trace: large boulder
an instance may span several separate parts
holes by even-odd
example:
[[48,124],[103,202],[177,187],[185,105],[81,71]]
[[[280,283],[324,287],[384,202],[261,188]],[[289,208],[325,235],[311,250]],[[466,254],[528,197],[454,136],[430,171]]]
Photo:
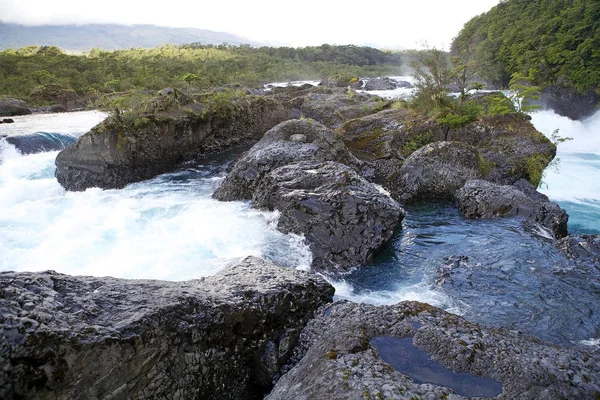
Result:
[[270,172],[279,167],[293,162],[306,161],[334,161],[351,166],[360,164],[358,160],[353,157],[344,145],[342,141],[337,138],[331,130],[316,121],[308,119],[286,121],[276,126],[267,132],[260,141],[253,146],[248,153],[238,160],[231,171],[214,194],[214,198],[224,201],[250,200],[258,183]]
[[473,180],[466,183],[455,195],[456,202],[461,213],[468,218],[487,218],[521,216],[534,221],[544,228],[555,238],[562,238],[568,234],[567,224],[568,220],[568,214],[556,204],[548,201],[540,201],[540,198],[534,198],[527,195],[520,190],[512,186],[496,184],[481,180]]
[[361,117],[375,113],[390,106],[391,102],[378,96],[357,92],[351,89],[332,87],[310,87],[275,88],[270,95],[280,100],[289,111],[290,118],[311,118],[331,128],[337,128],[348,120]]
[[[452,141],[462,142],[473,146],[480,154],[480,171],[486,180],[502,184],[512,184],[522,179],[526,179],[537,186],[542,178],[543,171],[556,155],[556,146],[541,133],[535,129],[526,115],[508,114],[503,116],[482,117],[460,129],[450,131],[448,138]],[[345,122],[337,131],[349,148],[356,156],[372,165],[374,180],[395,194],[398,174],[397,167],[408,156],[424,146],[433,142],[445,140],[444,128],[440,123],[433,119],[422,116],[408,109],[386,110],[370,115]],[[485,109],[487,102],[504,95],[500,93],[491,93],[477,99]]]
[[348,303],[336,303],[317,316],[304,330],[293,360],[298,362],[277,383],[266,399],[271,400],[293,399],[300,400],[333,398],[338,399],[381,399],[396,398],[459,399],[477,397],[512,399],[538,399],[593,398],[597,395],[600,382],[600,354],[588,350],[549,345],[529,336],[497,328],[489,328],[468,322],[462,318],[425,304],[414,302],[404,302],[391,306],[377,306]]
[[32,113],[32,112],[28,105],[24,101],[12,98],[5,97],[0,99],[0,117],[5,116],[14,116],[27,115]]
[[520,114],[509,114],[501,116],[484,117],[451,134],[451,139],[467,143],[477,148],[482,157],[482,164],[485,180],[505,185],[510,185],[522,179],[527,180],[537,187],[542,179],[543,171],[554,158],[556,154],[556,146],[541,133],[536,130],[531,123],[529,116]]
[[167,96],[150,104],[158,111],[147,114],[114,115],[81,137],[77,142],[58,154],[56,161],[56,178],[66,190],[80,191],[91,187],[110,188],[121,188],[130,183],[148,179],[176,168],[182,163],[209,154],[225,150],[249,140],[257,140],[269,129],[287,118],[287,112],[279,102],[273,99],[236,92],[215,92],[197,102],[177,106],[173,109],[169,102],[176,102],[175,96]]
[[396,197],[406,202],[448,200],[453,198],[455,191],[462,187],[468,180],[477,178],[482,176],[481,167],[481,158],[477,150],[473,147],[463,143],[446,141],[429,144],[411,154],[405,161],[399,171],[400,191]]
[[284,233],[302,234],[310,246],[313,256],[312,268],[332,272],[346,271],[351,268],[365,264],[388,242],[404,216],[404,211],[389,195],[359,176],[353,169],[335,162],[303,161],[280,167],[270,172],[259,182],[252,196],[253,206],[280,211],[277,228]]
[[364,85],[363,90],[369,91],[376,90],[380,91],[381,90],[392,90],[397,88],[397,82],[387,77],[382,78],[378,78],[368,79]]
[[565,256],[579,263],[596,263],[596,266],[600,266],[600,235],[569,235],[557,241],[556,246]]
[[542,106],[546,109],[552,109],[558,114],[574,120],[582,119],[591,115],[598,110],[598,104],[600,101],[600,95],[593,89],[589,89],[585,91],[580,91],[575,88],[557,84],[546,87],[542,91],[541,100]]
[[333,288],[317,276],[291,269],[284,269],[250,257],[214,276],[185,282],[172,282],[69,276],[52,272],[28,273],[0,272],[0,321],[2,328],[0,351],[0,397],[38,399],[92,399],[96,398],[129,399],[182,398],[256,399],[268,390],[279,369],[291,355],[301,329],[319,306],[332,298]]

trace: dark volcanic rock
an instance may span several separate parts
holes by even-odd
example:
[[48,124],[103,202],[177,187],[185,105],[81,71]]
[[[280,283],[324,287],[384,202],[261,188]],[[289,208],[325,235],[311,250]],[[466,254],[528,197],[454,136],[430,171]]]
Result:
[[272,171],[261,180],[254,192],[252,199],[255,206],[280,211],[281,215],[278,221],[278,229],[286,233],[292,232],[303,235],[310,246],[313,256],[312,267],[319,270],[334,271],[341,271],[364,264],[386,244],[404,216],[404,211],[396,201],[359,176],[355,171],[348,167],[334,162],[305,161],[286,165]]
[[469,180],[481,177],[480,166],[480,156],[476,149],[464,143],[447,141],[432,143],[414,152],[405,161],[400,170],[400,182],[401,192],[396,196],[406,202],[446,200],[452,199],[454,192],[460,188]]
[[342,75],[332,76],[328,77],[319,83],[319,86],[343,88],[350,87],[354,89],[360,88],[361,84],[360,80],[357,76],[340,74]]
[[[68,190],[82,191],[90,187],[111,188],[120,188],[130,183],[147,179],[174,169],[182,163],[208,154],[226,150],[247,140],[257,140],[270,128],[287,118],[287,113],[277,101],[263,97],[246,95],[235,98],[227,94],[215,94],[209,103],[194,103],[187,109],[159,112],[137,118],[133,121],[112,117],[81,137],[77,142],[57,155],[56,162],[56,177],[60,184]],[[174,96],[162,96],[169,99],[160,101],[159,107]]]
[[106,398],[117,399],[193,398],[244,399],[257,398],[270,388],[273,377],[291,355],[300,331],[317,307],[331,299],[334,289],[319,277],[291,269],[283,269],[251,257],[213,277],[185,282],[173,282],[68,276],[52,272],[34,273],[0,273],[0,302],[2,333],[0,351],[0,394],[3,399],[18,398],[41,399],[59,398],[82,399]]
[[[267,397],[268,400],[291,399],[297,400],[320,399],[372,399],[391,398],[464,399],[449,388],[427,382],[440,378],[438,373],[426,376],[428,365],[413,365],[416,351],[425,351],[433,359],[427,363],[454,371],[471,380],[477,377],[492,379],[498,383],[487,380],[487,384],[501,390],[500,399],[592,399],[597,395],[600,384],[600,355],[596,352],[550,345],[516,332],[472,324],[457,316],[425,304],[414,302],[404,302],[391,306],[378,307],[370,305],[347,303],[336,303],[308,324],[302,333],[299,346],[295,352],[294,360],[299,362],[281,378]],[[395,348],[395,358],[413,369],[408,376],[398,371],[383,359],[389,359],[378,343],[384,339],[411,338],[410,345],[413,349]]]
[[600,235],[570,235],[557,241],[556,246],[564,255],[571,259],[581,262],[585,262],[598,263],[600,266]]
[[28,105],[24,101],[12,98],[7,97],[0,99],[0,116],[14,116],[27,115],[32,113],[32,112]]
[[569,118],[575,120],[581,119],[591,115],[598,109],[598,104],[600,101],[600,96],[592,89],[584,92],[580,92],[575,88],[558,85],[553,85],[542,89],[542,104],[544,108],[552,109],[558,114]]
[[387,77],[384,78],[380,78],[368,79],[366,83],[362,89],[369,91],[376,90],[392,90],[397,88],[397,82]]
[[334,134],[331,130],[315,121],[305,119],[287,121],[280,124],[268,131],[260,141],[244,156],[238,161],[221,185],[214,193],[213,198],[224,201],[250,200],[256,187],[267,174],[274,169],[294,162],[305,161],[334,161],[351,166],[358,165],[359,161],[352,156],[341,141]]
[[336,128],[348,120],[361,117],[378,112],[389,106],[391,102],[380,97],[343,88],[331,87],[309,87],[276,88],[270,95],[280,100],[289,110],[289,118],[311,118],[331,128]]
[[505,185],[500,185],[481,180],[473,180],[466,183],[464,187],[456,192],[455,198],[461,213],[469,218],[486,218],[520,216],[535,221],[550,232],[554,238],[561,238],[567,235],[568,214],[556,204],[548,201],[543,202],[531,197],[514,187]]

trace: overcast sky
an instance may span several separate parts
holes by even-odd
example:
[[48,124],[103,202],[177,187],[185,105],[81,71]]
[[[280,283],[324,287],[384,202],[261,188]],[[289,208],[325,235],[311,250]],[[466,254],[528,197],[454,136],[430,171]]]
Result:
[[124,24],[150,24],[179,27],[190,27],[235,33],[254,40],[280,42],[296,46],[329,44],[376,44],[380,46],[402,46],[415,49],[424,40],[432,46],[448,48],[452,39],[470,18],[488,10],[500,0],[386,0],[366,2],[306,0],[289,4],[284,0],[254,0],[246,1],[230,0],[196,1],[172,0],[167,1],[111,0],[96,1],[74,0],[0,0],[0,19],[4,22],[20,23],[32,25],[53,24],[115,23]]

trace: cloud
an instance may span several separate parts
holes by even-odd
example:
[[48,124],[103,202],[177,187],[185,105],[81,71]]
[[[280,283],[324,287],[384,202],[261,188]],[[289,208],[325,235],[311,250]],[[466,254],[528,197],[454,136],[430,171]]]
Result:
[[1,19],[5,22],[33,25],[48,24],[84,24],[89,23],[150,24],[180,27],[191,27],[236,33],[257,40],[268,40],[288,43],[295,45],[376,43],[389,46],[401,44],[407,47],[414,47],[423,40],[438,47],[447,46],[466,21],[497,4],[500,0],[460,0],[450,1],[428,0],[412,1],[384,0],[357,7],[348,2],[335,1],[307,0],[301,3],[290,3],[270,0],[236,1],[231,0],[190,2],[181,0],[171,0],[167,2],[153,2],[134,0],[105,0],[101,2],[84,2],[80,0],[0,0]]

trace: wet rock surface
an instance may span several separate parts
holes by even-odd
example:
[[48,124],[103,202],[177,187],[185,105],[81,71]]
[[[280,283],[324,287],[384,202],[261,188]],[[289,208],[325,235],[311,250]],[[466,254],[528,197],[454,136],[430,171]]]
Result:
[[579,262],[596,262],[600,263],[600,235],[570,235],[561,239],[556,243],[556,247],[565,255],[569,258]]
[[404,211],[390,196],[358,175],[351,166],[360,167],[360,163],[347,149],[339,138],[328,128],[312,120],[291,120],[274,127],[245,155],[234,166],[212,197],[222,201],[251,200],[255,207],[278,211],[282,214],[277,225],[279,230],[303,235],[313,252],[313,267],[320,270],[339,272],[365,263],[385,245],[404,216]]
[[[468,218],[487,218],[521,216],[536,222],[547,230],[555,238],[562,238],[568,234],[567,230],[568,214],[556,204],[548,201],[544,201],[544,195],[531,197],[515,187],[506,185],[500,185],[481,180],[473,180],[468,182],[454,195],[461,213]],[[521,183],[522,187],[529,187]]]
[[58,398],[84,399],[99,398],[125,399],[192,398],[252,399],[269,390],[273,378],[291,355],[300,331],[317,307],[331,300],[333,288],[319,277],[291,269],[280,268],[256,258],[250,257],[212,277],[184,282],[173,282],[68,276],[53,272],[29,273],[0,272],[0,322],[3,327],[0,350],[0,397],[41,399]]
[[361,163],[352,155],[330,129],[313,120],[304,119],[286,121],[276,126],[267,132],[260,141],[253,146],[242,158],[238,160],[219,188],[215,192],[213,197],[222,201],[251,200],[256,187],[267,174],[277,168],[294,162],[307,161],[333,161],[352,166],[357,166]]
[[600,355],[593,351],[549,345],[517,332],[480,326],[431,306],[415,302],[404,302],[391,306],[375,306],[342,302],[332,305],[310,322],[301,335],[300,342],[293,359],[296,364],[279,380],[266,399],[312,399],[321,398],[354,399],[409,398],[454,399],[466,398],[447,387],[416,381],[396,370],[383,359],[372,343],[376,337],[412,338],[412,344],[429,355],[434,362],[456,373],[462,373],[477,378],[493,379],[502,385],[501,399],[536,399],[595,398],[600,384]]
[[337,272],[364,265],[388,242],[404,216],[404,211],[396,201],[360,176],[351,168],[335,162],[324,162],[304,161],[283,166],[271,171],[259,183],[252,197],[253,206],[281,212],[277,227],[284,233],[290,232],[303,235],[308,243],[313,254],[313,261],[312,265],[313,269]]
[[481,177],[480,166],[480,159],[478,151],[471,146],[458,142],[445,141],[429,144],[411,154],[405,161],[399,171],[400,191],[395,197],[401,199],[405,202],[447,200],[452,198],[456,190],[462,187],[468,180]]
[[28,115],[32,113],[30,108],[24,101],[12,98],[5,97],[0,99],[0,117],[8,117],[13,116]]
[[240,96],[223,104],[219,103],[219,94],[214,94],[216,99],[206,105],[202,103],[194,103],[195,110],[158,113],[127,122],[113,118],[102,123],[78,139],[76,143],[59,153],[56,159],[56,178],[66,190],[81,191],[91,187],[110,188],[121,188],[130,183],[151,178],[159,174],[172,171],[184,162],[225,150],[249,140],[257,140],[269,129],[287,118],[286,112],[278,102],[259,96]]

